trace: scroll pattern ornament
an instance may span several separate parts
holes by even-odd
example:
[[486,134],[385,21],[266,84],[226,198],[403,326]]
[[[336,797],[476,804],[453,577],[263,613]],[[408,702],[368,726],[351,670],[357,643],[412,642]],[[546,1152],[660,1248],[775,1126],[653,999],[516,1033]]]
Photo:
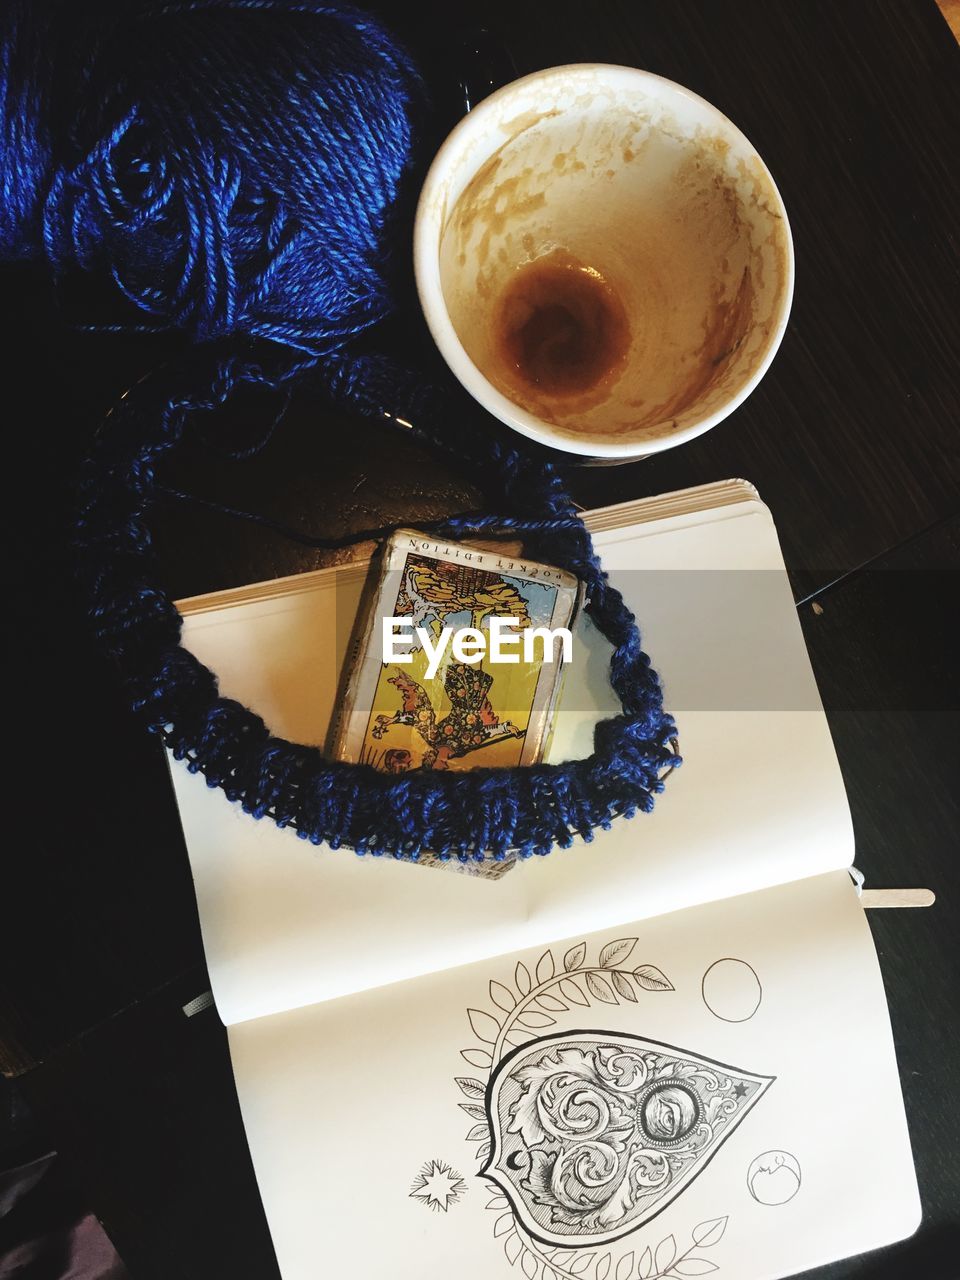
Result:
[[589,1031],[546,1036],[504,1058],[492,1076],[485,1100],[493,1147],[480,1175],[494,1181],[508,1198],[519,1221],[531,1235],[549,1244],[604,1245],[647,1223],[689,1185],[768,1088],[772,1080],[673,1047],[623,1033]]

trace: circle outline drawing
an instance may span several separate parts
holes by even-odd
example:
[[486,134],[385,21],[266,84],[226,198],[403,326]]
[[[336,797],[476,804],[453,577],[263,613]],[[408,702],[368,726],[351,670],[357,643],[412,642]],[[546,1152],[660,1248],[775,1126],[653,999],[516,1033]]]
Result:
[[[751,1160],[747,1168],[746,1181],[748,1192],[755,1202],[766,1207],[780,1207],[790,1202],[798,1193],[802,1186],[802,1169],[796,1156],[784,1149],[777,1148],[764,1151]],[[786,1199],[775,1201],[762,1200],[755,1192],[753,1186],[754,1179],[761,1170],[757,1165],[766,1157],[782,1156],[786,1158],[783,1164],[796,1179],[796,1187]]]
[[[757,1012],[761,1006],[763,999],[763,987],[756,970],[748,962],[737,957],[723,956],[712,962],[705,971],[701,980],[701,997],[706,1008],[712,1015],[725,1022],[732,1024],[738,1024],[750,1020]],[[708,977],[717,966],[724,963],[731,963],[742,966],[749,970],[755,981],[758,993],[757,1001],[752,1011],[743,1017],[737,1018],[730,1018],[719,1012],[710,1004],[706,994],[706,985]]]

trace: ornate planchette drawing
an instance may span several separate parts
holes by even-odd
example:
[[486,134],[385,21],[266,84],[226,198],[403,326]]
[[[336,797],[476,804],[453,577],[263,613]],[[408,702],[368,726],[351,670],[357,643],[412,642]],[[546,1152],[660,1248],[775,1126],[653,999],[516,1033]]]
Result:
[[501,1186],[522,1226],[543,1243],[580,1247],[608,1243],[642,1226],[674,1200],[703,1169],[776,1078],[754,1074],[683,1050],[622,1032],[589,1031],[545,1036],[504,1057],[490,1079],[484,1102],[491,1134],[491,1154],[479,1173]]

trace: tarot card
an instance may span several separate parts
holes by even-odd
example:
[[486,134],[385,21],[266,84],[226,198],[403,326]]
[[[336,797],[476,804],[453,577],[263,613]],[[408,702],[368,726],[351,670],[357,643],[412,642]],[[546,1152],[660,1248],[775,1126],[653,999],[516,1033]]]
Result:
[[[527,765],[540,760],[547,744],[566,653],[562,632],[571,628],[582,590],[573,574],[510,554],[436,539],[412,530],[400,530],[386,543],[376,585],[355,634],[340,714],[333,733],[332,752],[337,759],[366,763],[387,773]],[[458,650],[458,635],[466,645]]]

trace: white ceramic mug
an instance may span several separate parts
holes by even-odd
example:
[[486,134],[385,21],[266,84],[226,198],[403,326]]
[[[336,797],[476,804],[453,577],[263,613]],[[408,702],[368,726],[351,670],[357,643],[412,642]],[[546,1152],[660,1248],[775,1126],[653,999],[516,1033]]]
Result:
[[768,169],[744,135],[711,104],[670,81],[634,68],[585,64],[552,68],[520,79],[488,97],[458,124],[437,154],[423,188],[416,216],[414,250],[417,287],[430,331],[450,368],[470,393],[500,420],[536,441],[596,461],[627,461],[669,448],[709,430],[745,399],[768,368],[785,330],[793,293],[794,253],[785,209]]

